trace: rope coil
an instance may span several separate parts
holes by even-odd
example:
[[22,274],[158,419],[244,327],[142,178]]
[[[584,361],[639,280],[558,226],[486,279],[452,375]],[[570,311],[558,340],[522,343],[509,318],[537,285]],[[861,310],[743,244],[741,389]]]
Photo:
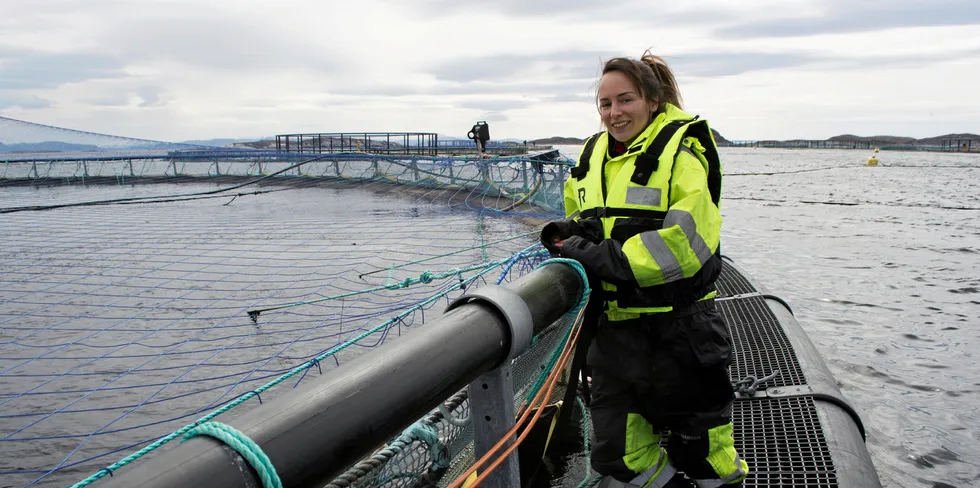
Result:
[[257,473],[262,482],[264,488],[283,488],[282,484],[271,461],[256,443],[243,433],[226,424],[218,422],[208,422],[199,425],[187,432],[181,442],[184,442],[196,436],[206,436],[214,438],[229,446],[241,455]]

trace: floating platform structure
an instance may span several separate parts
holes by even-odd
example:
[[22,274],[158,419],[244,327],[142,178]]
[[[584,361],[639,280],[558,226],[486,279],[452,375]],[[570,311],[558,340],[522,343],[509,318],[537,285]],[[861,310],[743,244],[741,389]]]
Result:
[[[234,426],[257,444],[276,468],[283,485],[301,488],[378,486],[447,486],[465,474],[469,465],[515,424],[513,406],[525,402],[525,384],[535,377],[515,372],[545,370],[557,337],[568,337],[576,325],[559,319],[578,304],[585,284],[570,266],[549,264],[505,286],[480,288],[452,302],[446,314],[422,330],[409,332],[406,340],[368,353],[334,370],[332,375],[292,390],[237,419]],[[745,487],[877,488],[881,485],[865,445],[862,421],[840,392],[835,381],[785,302],[752,282],[726,257],[717,302],[733,337],[735,358],[730,377],[739,387],[733,411],[736,447],[751,469]],[[263,486],[255,469],[235,451],[210,438],[195,437],[168,451],[117,471],[103,486],[161,488],[192,487],[229,488]],[[512,454],[488,480],[489,486],[518,487],[530,481],[518,477],[517,454]],[[600,481],[588,466],[579,466],[583,483]],[[503,427],[491,417],[507,413]],[[488,439],[489,432],[498,432],[498,439]],[[471,412],[463,422],[458,418],[465,411]]]
[[955,138],[950,138],[941,140],[941,145],[942,151],[949,152],[980,152],[980,138],[969,137]]
[[[433,297],[448,301],[447,311],[419,328],[408,329],[398,341],[383,344],[314,377],[335,349],[288,363],[268,377],[289,372],[240,395],[232,402],[204,416],[206,405],[193,405],[184,427],[147,444],[122,444],[100,436],[101,456],[126,450],[127,458],[90,471],[89,479],[72,467],[80,486],[131,487],[260,487],[273,469],[284,486],[296,488],[397,487],[446,486],[463,477],[476,460],[515,423],[515,414],[539,392],[546,392],[538,412],[565,398],[559,379],[579,325],[570,313],[580,305],[586,284],[570,264],[550,263],[534,269],[546,256],[536,244],[499,261],[489,261],[485,254],[474,267],[484,273],[500,268],[526,272],[505,285],[477,284],[482,274],[463,279],[461,270]],[[363,185],[395,191],[438,195],[431,198],[464,199],[467,208],[500,213],[515,210],[513,217],[533,224],[561,215],[563,183],[571,164],[556,151],[488,159],[444,156],[435,137],[412,136],[395,141],[386,132],[384,142],[366,137],[357,149],[358,134],[336,139],[345,151],[330,151],[330,137],[285,139],[291,150],[198,149],[128,158],[25,159],[3,163],[0,181],[10,185],[95,179],[128,184],[131,180],[244,182],[203,192],[119,199],[130,203],[159,203],[235,195],[243,186],[270,184],[346,189]],[[733,410],[736,446],[750,467],[745,487],[874,488],[881,486],[864,441],[864,426],[785,301],[758,285],[726,257],[715,300],[735,343],[730,378],[738,391]],[[212,420],[233,426],[269,459],[259,467],[219,440],[199,436],[171,443]],[[520,455],[521,446],[483,486],[523,487],[520,464],[537,463],[541,456]],[[588,412],[583,406],[575,435],[553,437],[551,448],[581,453],[588,440]],[[582,462],[565,466],[566,486],[590,486],[602,481]],[[56,435],[7,439],[18,443],[33,452],[54,446],[64,432]],[[332,322],[331,308],[287,316],[290,325],[299,319]],[[4,214],[108,202],[104,201],[2,208]],[[73,387],[89,376],[71,376],[73,395],[89,396],[100,388]],[[263,394],[238,416],[224,417],[224,411]],[[70,373],[50,372],[49,367],[27,373],[54,381]],[[296,376],[295,388],[267,395],[267,389]],[[416,308],[371,328],[387,331]],[[28,400],[23,391],[3,392],[8,403]],[[68,405],[52,411],[22,413],[50,417],[80,400],[67,398]],[[177,325],[194,319],[175,305]],[[146,400],[122,407],[100,405],[92,410],[140,407]],[[319,228],[306,246],[319,241],[329,227]],[[423,272],[416,282],[431,285],[433,275]],[[142,304],[116,307],[145,314]],[[395,292],[402,289],[387,282],[376,289]],[[102,366],[92,378],[117,374]],[[352,314],[340,304],[341,325]],[[147,417],[140,428],[152,427],[159,419]],[[145,271],[122,262],[111,267]],[[431,300],[403,302],[417,308]],[[13,219],[31,221],[31,214],[22,213]],[[77,310],[67,309],[63,317],[78,317]],[[20,240],[31,243],[36,234],[24,234]],[[120,363],[127,374],[140,368]],[[376,269],[395,272],[392,262]],[[88,439],[98,431],[90,430],[77,437]],[[89,262],[83,270],[104,270]],[[194,248],[195,260],[208,253]],[[124,245],[114,234],[112,248]],[[257,328],[247,321],[248,335]]]
[[[316,154],[350,152],[365,152],[384,155],[480,155],[474,141],[453,139],[439,139],[438,133],[421,132],[338,132],[332,133],[283,134],[275,137],[275,148],[277,152]],[[529,153],[527,144],[506,143],[495,141],[488,141],[486,154],[501,156],[513,156]],[[551,149],[540,147],[535,149]]]
[[737,140],[735,141],[730,141],[726,144],[718,144],[722,147],[748,147],[771,148],[795,148],[818,149],[870,149],[882,146],[865,141],[816,140],[791,140],[787,141],[765,140],[755,141]]

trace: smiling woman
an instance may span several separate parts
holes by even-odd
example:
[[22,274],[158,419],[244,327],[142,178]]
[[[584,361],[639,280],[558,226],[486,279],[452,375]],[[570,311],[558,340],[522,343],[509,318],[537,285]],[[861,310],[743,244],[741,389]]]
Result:
[[[565,184],[565,220],[546,226],[541,239],[553,253],[579,261],[603,290],[604,307],[589,314],[597,333],[588,353],[595,394],[592,410],[597,441],[591,455],[594,470],[627,486],[686,487],[692,479],[700,486],[741,485],[749,466],[734,449],[732,414],[733,390],[727,375],[732,356],[731,337],[714,303],[720,270],[720,161],[707,123],[682,111],[676,79],[663,59],[647,51],[640,60],[615,58],[605,62],[597,93],[598,109],[606,131],[591,137],[585,144],[578,164]],[[661,432],[669,432],[666,451],[661,445]]]

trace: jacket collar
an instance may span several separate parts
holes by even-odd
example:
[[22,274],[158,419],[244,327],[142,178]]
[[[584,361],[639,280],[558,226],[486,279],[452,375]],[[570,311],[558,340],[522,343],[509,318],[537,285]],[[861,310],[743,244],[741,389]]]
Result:
[[[675,106],[669,103],[665,103],[665,110],[659,113],[644,130],[631,143],[624,154],[630,155],[645,151],[661,128],[668,123],[678,120],[690,120],[694,117]],[[617,142],[606,131],[607,143],[607,157],[612,158],[612,149]]]

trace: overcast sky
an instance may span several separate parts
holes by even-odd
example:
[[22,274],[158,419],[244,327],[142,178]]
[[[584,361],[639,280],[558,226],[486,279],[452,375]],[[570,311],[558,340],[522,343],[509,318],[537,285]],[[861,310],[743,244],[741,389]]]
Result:
[[298,1],[0,0],[0,116],[114,135],[171,141],[225,137],[247,138],[299,132],[378,131],[420,131],[462,136],[476,120],[489,120],[492,138],[532,139],[557,135],[583,137],[600,129],[593,96],[602,61],[614,56],[639,56],[647,47],[666,58],[675,70],[688,111],[699,114],[730,140],[824,138],[843,133],[927,137],[953,132],[980,132],[980,0],[747,0],[734,1],[525,0],[334,0]]

